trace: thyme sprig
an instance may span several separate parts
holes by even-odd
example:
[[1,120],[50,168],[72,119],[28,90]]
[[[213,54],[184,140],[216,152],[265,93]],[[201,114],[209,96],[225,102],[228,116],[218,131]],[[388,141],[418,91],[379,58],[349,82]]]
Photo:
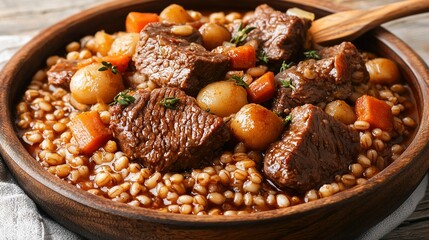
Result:
[[232,38],[230,42],[234,44],[238,45],[242,43],[247,39],[248,35],[252,30],[256,29],[256,27],[248,27],[243,29],[243,26],[241,22],[237,32],[236,36]]
[[284,120],[285,125],[289,124],[292,120],[292,115],[290,114],[286,116]]
[[303,53],[305,57],[305,58],[310,59],[314,59],[318,60],[321,59],[321,58],[317,51],[315,50],[309,50],[311,51],[307,51]]
[[127,93],[129,93],[129,90],[124,90],[115,96],[113,102],[109,105],[113,105],[118,104],[122,106],[126,106],[134,102],[135,100],[135,98]]
[[165,98],[161,100],[159,104],[164,107],[168,109],[176,110],[174,109],[176,109],[178,104],[179,104],[179,99],[174,97],[165,97]]
[[97,70],[100,71],[105,71],[110,69],[113,74],[115,74],[119,73],[119,71],[116,66],[112,65],[111,63],[106,61],[102,61],[101,64],[102,62],[103,67],[101,67]]
[[261,50],[257,52],[257,57],[258,61],[262,62],[263,63],[268,64],[269,59],[268,58],[267,53],[266,55],[265,51]]
[[286,88],[290,88],[295,91],[296,89],[294,85],[292,83],[292,79],[290,78],[285,78],[287,79],[280,80],[281,87],[282,86]]
[[233,75],[231,78],[231,80],[235,81],[235,82],[237,86],[241,86],[245,88],[246,89],[250,88],[249,87],[248,84],[244,81],[244,77],[242,76],[237,75]]
[[294,62],[287,63],[284,61],[283,60],[280,70],[280,72],[282,72],[290,68],[294,63]]

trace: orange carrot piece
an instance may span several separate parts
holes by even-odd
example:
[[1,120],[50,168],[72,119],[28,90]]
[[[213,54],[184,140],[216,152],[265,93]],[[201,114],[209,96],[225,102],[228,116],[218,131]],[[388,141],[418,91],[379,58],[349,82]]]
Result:
[[275,96],[276,90],[276,86],[274,77],[274,73],[270,71],[268,71],[250,84],[248,89],[247,90],[250,102],[257,103],[262,103],[267,101],[271,99]]
[[81,150],[85,154],[91,154],[106,143],[110,138],[111,140],[112,135],[109,129],[102,121],[97,111],[90,111],[81,113],[71,120],[70,128],[74,137],[76,140]]
[[356,101],[355,109],[358,121],[359,120],[365,121],[369,123],[371,128],[379,128],[385,131],[389,131],[393,129],[393,115],[391,111],[391,107],[385,102],[374,97],[366,95],[364,95],[359,98]]
[[117,67],[118,71],[122,72],[122,73],[126,71],[127,70],[130,59],[130,57],[123,55],[119,56],[106,56],[101,58],[101,61],[105,61],[111,63],[112,65]]
[[230,58],[231,66],[234,69],[245,69],[256,66],[256,52],[254,48],[250,45],[242,45],[244,46],[235,47],[228,50],[227,49],[227,54]]
[[148,23],[155,22],[159,22],[159,17],[157,14],[153,13],[130,12],[127,16],[125,21],[126,25],[126,31],[129,32],[135,32],[137,33],[141,31]]

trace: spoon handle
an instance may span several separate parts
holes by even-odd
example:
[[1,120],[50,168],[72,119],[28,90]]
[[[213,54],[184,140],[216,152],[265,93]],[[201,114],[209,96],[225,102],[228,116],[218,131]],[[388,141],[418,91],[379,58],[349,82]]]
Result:
[[378,26],[383,23],[399,18],[428,11],[429,11],[429,0],[407,0],[377,7],[369,9],[359,9],[346,11],[337,13],[318,19],[314,21],[310,30],[313,36],[313,42],[319,44],[330,44],[345,40],[350,41],[358,37],[364,33]]
[[373,18],[372,25],[376,26],[389,21],[407,16],[414,14],[423,13],[429,10],[429,0],[407,0],[378,7],[368,11],[366,17]]

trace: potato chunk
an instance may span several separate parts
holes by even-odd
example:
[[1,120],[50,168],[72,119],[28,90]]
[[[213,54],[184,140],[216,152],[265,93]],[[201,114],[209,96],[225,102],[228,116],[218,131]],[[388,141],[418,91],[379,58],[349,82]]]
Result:
[[131,58],[134,54],[139,40],[139,34],[137,33],[122,33],[114,40],[108,53],[109,56],[127,56]]
[[219,46],[222,46],[223,42],[229,42],[231,38],[231,34],[228,29],[227,29],[223,26],[216,23],[205,23],[199,28],[199,32],[201,33],[203,41],[203,44],[206,49],[211,50]]
[[327,104],[325,108],[325,112],[329,115],[333,117],[337,120],[347,125],[350,124],[354,123],[356,120],[356,116],[353,108],[346,103],[345,101],[341,100],[336,100]]
[[258,104],[251,103],[244,106],[240,110],[231,120],[231,124],[230,125],[232,134],[239,140],[243,142],[248,148],[255,150],[264,150],[272,143],[278,139],[282,132],[284,121],[273,112]]
[[248,103],[247,98],[247,92],[243,87],[236,85],[236,83],[232,81],[220,81],[209,84],[200,91],[196,99],[198,104],[202,109],[222,117],[226,117],[239,111],[241,107]]
[[114,98],[118,93],[124,89],[122,78],[120,73],[114,74],[109,68],[103,71],[101,70],[104,66],[100,63],[93,63],[78,70],[74,75],[71,80],[70,85],[70,90],[73,98],[80,103],[84,104],[107,103],[112,102]]
[[188,14],[188,12],[181,6],[176,4],[172,4],[167,7],[160,13],[160,17],[163,22],[165,22],[175,24],[185,24],[185,23],[193,21],[192,17]]
[[395,62],[389,59],[383,58],[376,58],[366,62],[366,64],[365,64],[370,76],[370,82],[374,83],[375,84],[385,84],[392,85],[399,82],[400,78],[401,78],[401,74],[398,67]]

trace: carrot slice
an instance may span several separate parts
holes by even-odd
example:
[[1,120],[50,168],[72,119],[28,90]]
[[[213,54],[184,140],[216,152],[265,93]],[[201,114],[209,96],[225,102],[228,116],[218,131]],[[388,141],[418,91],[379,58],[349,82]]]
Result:
[[262,103],[267,101],[271,99],[275,96],[276,90],[276,86],[274,77],[274,73],[270,71],[268,71],[250,84],[248,89],[247,90],[249,98],[250,101],[256,103]]
[[159,22],[159,17],[157,14],[153,13],[130,12],[127,16],[125,21],[126,25],[126,31],[129,32],[135,32],[137,33],[141,31],[148,23],[155,22]]
[[102,121],[97,111],[90,111],[81,113],[71,120],[70,127],[71,131],[79,146],[81,150],[84,154],[91,154],[106,143],[110,138],[111,140],[112,135],[109,129]]
[[256,63],[256,52],[254,48],[250,45],[242,45],[244,46],[235,47],[228,50],[227,49],[227,54],[230,58],[231,66],[234,69],[246,69],[252,67],[254,67]]
[[389,131],[393,129],[393,115],[391,111],[391,107],[385,102],[374,97],[366,95],[364,95],[359,98],[356,101],[355,109],[358,120],[366,121],[370,124],[371,128],[379,128],[385,131]]
[[123,55],[119,56],[106,56],[101,58],[101,61],[105,61],[110,63],[114,66],[116,66],[119,71],[123,73],[124,72],[127,70],[129,61],[130,61],[130,57]]

